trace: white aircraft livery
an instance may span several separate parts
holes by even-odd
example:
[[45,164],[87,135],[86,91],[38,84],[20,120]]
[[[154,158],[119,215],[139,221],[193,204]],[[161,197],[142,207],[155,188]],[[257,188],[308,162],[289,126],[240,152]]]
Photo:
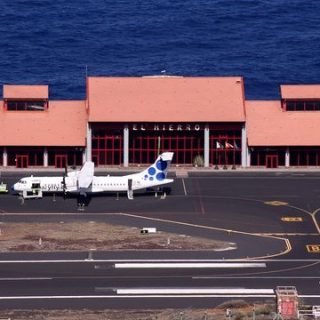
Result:
[[119,176],[94,176],[94,163],[90,161],[85,162],[81,170],[70,172],[61,177],[38,177],[32,176],[23,178],[13,185],[12,190],[22,195],[33,190],[41,190],[42,193],[51,193],[78,194],[84,196],[88,194],[108,192],[127,192],[128,198],[133,200],[133,191],[138,190],[156,187],[172,183],[174,179],[167,179],[168,170],[174,154],[173,152],[164,152],[158,156],[155,162],[149,167],[141,172],[118,177]]

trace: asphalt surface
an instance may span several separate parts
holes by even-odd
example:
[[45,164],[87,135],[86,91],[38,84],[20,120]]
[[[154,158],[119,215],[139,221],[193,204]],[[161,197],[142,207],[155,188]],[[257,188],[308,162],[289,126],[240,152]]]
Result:
[[[220,252],[204,251],[174,252],[170,251],[152,252],[145,251],[135,252],[128,251],[84,253],[4,253],[0,255],[0,308],[24,307],[105,308],[142,307],[191,307],[210,306],[234,297],[233,288],[274,289],[278,286],[296,286],[299,293],[307,303],[320,304],[320,235],[320,174],[303,172],[267,173],[215,172],[194,174],[187,178],[176,178],[170,195],[163,199],[152,194],[136,193],[133,201],[128,200],[124,194],[117,201],[116,194],[93,197],[84,211],[77,211],[77,199],[47,196],[40,200],[28,200],[23,203],[18,197],[10,194],[0,196],[0,218],[2,223],[16,222],[93,220],[139,227],[156,227],[160,230],[235,242],[239,246],[236,250]],[[118,261],[167,261],[194,262],[207,261],[230,262],[232,258],[241,261],[266,261],[266,267],[256,269],[241,267],[236,269],[220,268],[168,269],[114,270],[114,264]],[[231,291],[223,296],[219,294],[158,294],[154,296],[116,294],[118,288],[225,288]],[[24,175],[9,172],[2,175],[3,180],[11,185]],[[274,299],[274,294],[267,297],[259,297],[255,295],[246,299]]]

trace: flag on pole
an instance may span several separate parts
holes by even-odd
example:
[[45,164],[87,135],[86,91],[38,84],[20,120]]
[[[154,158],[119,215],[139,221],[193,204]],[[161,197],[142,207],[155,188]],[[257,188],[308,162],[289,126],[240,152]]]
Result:
[[222,146],[217,140],[216,142],[216,149],[221,149],[222,147]]
[[225,142],[225,148],[228,149],[232,149],[235,147],[233,145],[227,142]]

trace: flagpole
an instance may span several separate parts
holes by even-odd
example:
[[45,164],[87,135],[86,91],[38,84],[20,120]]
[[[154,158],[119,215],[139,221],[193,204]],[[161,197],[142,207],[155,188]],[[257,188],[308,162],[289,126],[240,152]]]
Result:
[[225,140],[225,147],[224,154],[225,156],[223,169],[225,169],[226,171],[227,167],[227,147],[226,143],[227,143]]
[[216,157],[215,161],[216,165],[215,166],[215,170],[218,170],[219,169],[218,164],[218,141],[216,141],[216,146],[215,144],[216,150],[215,154],[216,152]]
[[158,157],[160,154],[160,148],[161,142],[161,138],[162,137],[158,136]]
[[233,141],[233,146],[234,144],[233,151],[233,164],[232,169],[236,169],[235,162],[235,141]]

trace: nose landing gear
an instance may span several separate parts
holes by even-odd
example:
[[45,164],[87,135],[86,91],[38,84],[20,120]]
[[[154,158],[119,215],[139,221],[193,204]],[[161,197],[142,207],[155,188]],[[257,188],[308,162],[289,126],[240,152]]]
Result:
[[88,206],[91,200],[91,198],[88,194],[84,192],[80,192],[77,197],[77,210],[80,211],[85,211],[85,207]]

